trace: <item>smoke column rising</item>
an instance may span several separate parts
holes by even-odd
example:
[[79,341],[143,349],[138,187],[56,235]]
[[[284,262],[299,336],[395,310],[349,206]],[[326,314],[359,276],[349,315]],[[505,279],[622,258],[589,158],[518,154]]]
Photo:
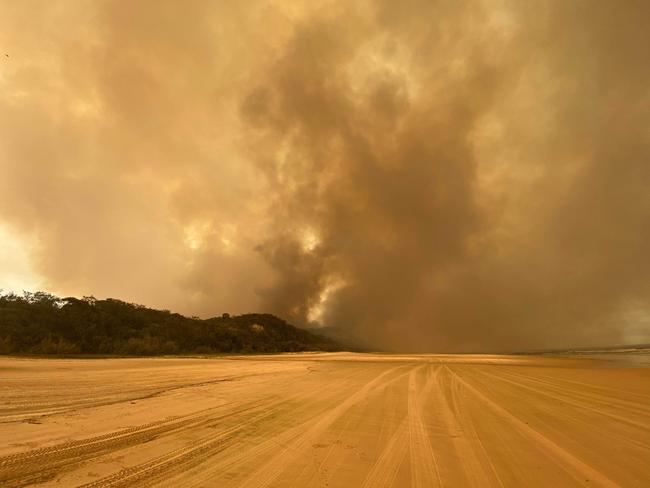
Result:
[[344,328],[373,346],[391,350],[486,351],[650,341],[650,139],[649,3],[645,2],[438,1],[362,2],[187,2],[5,3],[0,7],[0,42],[6,53],[0,68],[0,222],[31,245],[31,263],[52,290],[62,293],[110,295],[194,314],[266,310],[300,324],[312,322]]

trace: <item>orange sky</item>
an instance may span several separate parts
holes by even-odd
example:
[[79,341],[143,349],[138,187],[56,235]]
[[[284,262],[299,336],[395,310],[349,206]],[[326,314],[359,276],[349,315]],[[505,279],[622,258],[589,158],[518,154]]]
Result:
[[0,288],[43,288],[59,294],[109,296],[197,315],[270,310],[300,325],[312,321],[345,328],[379,347],[400,350],[502,350],[650,341],[650,190],[650,65],[648,61],[650,4],[643,1],[614,2],[513,0],[310,2],[256,1],[241,2],[161,1],[38,2],[27,1],[0,3]]

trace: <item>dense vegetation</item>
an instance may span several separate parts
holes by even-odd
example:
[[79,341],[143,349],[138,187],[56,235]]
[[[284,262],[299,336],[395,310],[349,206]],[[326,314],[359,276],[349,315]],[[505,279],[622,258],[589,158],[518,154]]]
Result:
[[337,350],[337,344],[332,340],[295,327],[270,314],[223,315],[205,320],[185,317],[179,314],[156,310],[114,299],[98,300],[92,297],[76,298],[61,298],[45,293],[0,294],[0,354],[20,353],[69,355],[74,354],[132,355],[236,353],[277,352],[315,350]]

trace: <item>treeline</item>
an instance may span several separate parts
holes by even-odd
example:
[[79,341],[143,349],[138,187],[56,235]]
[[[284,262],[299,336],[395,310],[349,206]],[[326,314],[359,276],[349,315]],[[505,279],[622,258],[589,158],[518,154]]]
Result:
[[231,316],[227,314],[209,319],[189,318],[176,313],[151,309],[144,306],[113,299],[99,300],[89,296],[79,299],[72,297],[62,298],[46,293],[0,294],[0,354],[19,353],[57,355],[91,354],[112,355],[147,355],[286,352],[314,350],[331,351],[339,348],[332,340],[293,326],[271,314],[250,314]]

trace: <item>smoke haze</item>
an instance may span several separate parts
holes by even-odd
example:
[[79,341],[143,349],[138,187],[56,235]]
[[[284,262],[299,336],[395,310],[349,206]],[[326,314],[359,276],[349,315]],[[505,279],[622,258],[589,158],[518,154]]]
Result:
[[[473,1],[251,2],[159,1],[3,2],[0,6],[0,236],[20,240],[45,288],[61,294],[112,296],[197,315],[268,310],[302,326],[308,323],[341,327],[379,349],[424,351],[505,350],[650,341],[650,62],[650,3],[639,0],[617,2],[477,0]],[[0,287],[13,283],[0,268]],[[5,254],[17,246],[4,244]]]

